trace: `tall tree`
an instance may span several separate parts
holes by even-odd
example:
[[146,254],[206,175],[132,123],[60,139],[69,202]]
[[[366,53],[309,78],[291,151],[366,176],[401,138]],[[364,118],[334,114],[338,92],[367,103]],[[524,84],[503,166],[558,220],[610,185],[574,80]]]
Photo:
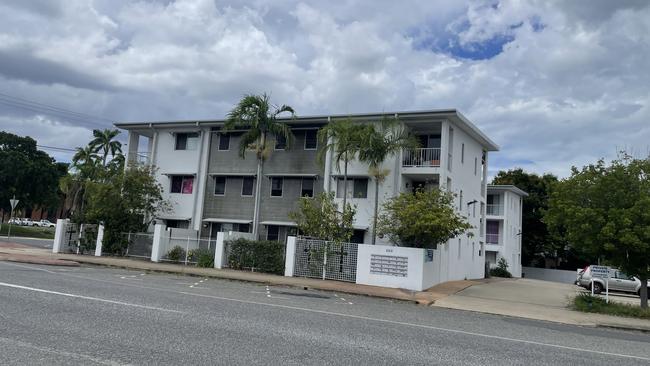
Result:
[[542,258],[553,258],[558,266],[562,266],[564,261],[568,265],[570,265],[569,259],[575,262],[575,256],[567,252],[563,242],[549,233],[547,226],[543,221],[543,213],[547,209],[549,196],[552,185],[558,181],[557,177],[551,174],[538,175],[533,173],[529,173],[520,168],[504,171],[499,171],[493,179],[491,184],[506,185],[514,185],[530,194],[523,198],[522,227],[522,265],[537,266]]
[[116,129],[106,129],[102,130],[96,129],[93,132],[94,139],[90,142],[89,146],[91,146],[94,153],[102,152],[102,165],[106,167],[106,161],[109,154],[113,157],[117,154],[122,154],[122,143],[114,139],[120,134],[120,131]]
[[271,104],[267,94],[261,95],[245,95],[228,115],[224,127],[225,132],[243,128],[247,131],[240,136],[239,153],[240,157],[244,160],[247,150],[252,149],[256,152],[257,164],[256,185],[253,228],[253,234],[257,239],[259,231],[259,216],[264,161],[269,158],[273,145],[269,144],[268,138],[272,136],[277,140],[283,138],[286,142],[286,147],[290,148],[294,140],[294,136],[288,124],[277,120],[278,116],[284,113],[289,113],[292,118],[296,116],[293,108],[287,105],[276,106]]
[[395,118],[385,117],[377,123],[368,124],[362,134],[362,143],[359,152],[359,161],[366,163],[369,167],[369,175],[375,180],[374,209],[372,235],[372,244],[375,244],[376,240],[379,198],[379,188],[386,178],[390,173],[390,169],[384,168],[383,164],[385,160],[397,154],[404,149],[416,148],[419,145],[417,139]]
[[343,180],[344,184],[343,203],[342,207],[347,207],[347,187],[348,167],[350,162],[355,158],[361,147],[362,139],[362,134],[366,127],[359,124],[355,124],[348,118],[343,120],[337,120],[330,123],[318,132],[319,144],[320,148],[318,152],[317,158],[320,164],[323,164],[328,152],[331,152],[333,161],[339,174],[341,169],[341,163],[343,163]]
[[305,197],[300,198],[298,210],[289,213],[289,218],[295,221],[300,232],[304,235],[340,243],[349,241],[354,233],[353,224],[356,207],[353,207],[349,204],[339,211],[339,207],[335,201],[333,192],[322,192],[313,198]]
[[59,165],[45,152],[38,150],[36,141],[29,137],[23,137],[2,131],[0,131],[0,207],[5,213],[11,210],[9,200],[15,195],[20,201],[20,206],[28,210],[36,206],[46,207],[54,205],[58,198],[58,180],[66,169]]
[[584,167],[580,170],[574,167],[571,175],[554,186],[549,203],[549,208],[544,218],[552,230],[564,236],[570,245],[591,255],[597,256],[628,274],[636,276],[640,279],[641,285],[640,289],[641,307],[648,308],[647,284],[650,273],[650,159],[634,159],[625,155],[619,160],[614,161],[608,165],[602,160]]

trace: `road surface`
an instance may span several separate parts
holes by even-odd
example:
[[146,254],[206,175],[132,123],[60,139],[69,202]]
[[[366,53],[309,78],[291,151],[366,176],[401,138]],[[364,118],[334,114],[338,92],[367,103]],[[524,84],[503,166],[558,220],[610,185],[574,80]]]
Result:
[[5,242],[16,243],[26,245],[37,248],[46,248],[51,249],[53,246],[53,239],[26,238],[18,237],[13,237],[7,238],[5,235],[0,238],[0,243]]
[[208,364],[304,365],[321,364],[390,365],[398,364],[519,365],[650,365],[650,335],[634,332],[571,326],[429,307],[382,299],[195,277],[158,274],[100,267],[63,268],[0,262],[0,365],[46,364],[50,365],[133,364],[151,365]]

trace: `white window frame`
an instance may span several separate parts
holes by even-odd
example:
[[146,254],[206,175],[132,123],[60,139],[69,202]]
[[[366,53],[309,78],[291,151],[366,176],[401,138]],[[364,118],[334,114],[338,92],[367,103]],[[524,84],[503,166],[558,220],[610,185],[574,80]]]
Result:
[[[253,197],[255,192],[255,178],[253,177],[242,176],[242,184],[240,192],[241,197]],[[244,186],[244,182],[247,178],[251,179],[253,184],[252,188],[251,193],[250,195],[244,195],[243,193]]]
[[[300,197],[306,197],[313,198],[315,194],[315,179],[311,177],[302,177],[301,182]],[[307,196],[303,195],[303,191],[304,185],[305,180],[308,180],[312,182],[312,189],[311,187],[312,192],[311,196]]]
[[[226,176],[215,176],[214,179],[214,186],[213,195],[221,197],[226,195],[227,184],[227,180],[228,180]],[[223,178],[224,180],[224,187],[223,192],[222,194],[218,194],[216,193],[217,181],[218,178]]]
[[[198,150],[199,146],[200,133],[198,132],[179,132],[174,134],[174,150],[177,151],[194,151]],[[189,136],[186,136],[186,140],[185,149],[178,149],[178,136],[181,135],[196,135],[196,137],[192,137],[192,138],[196,138],[197,142],[195,148],[191,149],[187,148],[188,144]]]
[[[281,198],[283,197],[284,189],[284,177],[271,177],[270,180],[270,191],[269,191],[271,199],[272,198]],[[280,179],[281,181],[281,194],[282,195],[278,196],[273,195],[273,179]]]
[[[269,241],[279,241],[280,239],[280,226],[276,225],[268,225],[267,227],[267,231],[266,240]],[[277,228],[277,238],[275,239],[269,239],[269,228],[272,227]]]
[[[219,151],[230,151],[230,135],[222,133],[219,134],[219,139],[217,149]],[[226,149],[221,149],[221,139],[225,136],[227,136],[228,140],[228,148]]]
[[[318,135],[317,137],[318,130],[305,130],[305,137],[303,147],[304,150],[308,151],[313,150],[317,150],[318,148]],[[306,146],[307,142],[307,133],[312,131],[316,133],[316,146],[313,148],[309,148]]]

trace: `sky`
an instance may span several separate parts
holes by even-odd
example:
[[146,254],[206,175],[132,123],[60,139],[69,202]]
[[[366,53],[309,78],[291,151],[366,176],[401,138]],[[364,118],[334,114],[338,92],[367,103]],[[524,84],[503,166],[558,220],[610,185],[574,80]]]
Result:
[[639,157],[650,152],[650,2],[645,0],[505,1],[350,1],[260,1],[180,0],[174,1],[78,0],[3,0],[0,4],[0,130],[31,136],[58,161],[70,161],[71,152],[55,148],[71,149],[87,144],[94,128],[110,128],[115,121],[145,121],[221,119],[244,94],[270,93],[273,103],[293,105],[298,115],[332,114],[457,108],[502,148],[490,156],[490,172],[518,167],[537,173],[552,173],[565,178],[573,165],[582,166],[600,158],[613,159],[622,148]]

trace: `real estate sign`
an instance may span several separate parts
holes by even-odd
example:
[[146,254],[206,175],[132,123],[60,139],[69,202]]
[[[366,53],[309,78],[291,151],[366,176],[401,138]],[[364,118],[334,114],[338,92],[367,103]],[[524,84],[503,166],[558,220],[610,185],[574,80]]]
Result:
[[606,266],[591,265],[591,271],[592,287],[591,285],[592,292],[593,297],[593,278],[599,278],[605,280],[606,297],[606,301],[608,304],[609,297],[608,284],[610,276],[610,268]]

